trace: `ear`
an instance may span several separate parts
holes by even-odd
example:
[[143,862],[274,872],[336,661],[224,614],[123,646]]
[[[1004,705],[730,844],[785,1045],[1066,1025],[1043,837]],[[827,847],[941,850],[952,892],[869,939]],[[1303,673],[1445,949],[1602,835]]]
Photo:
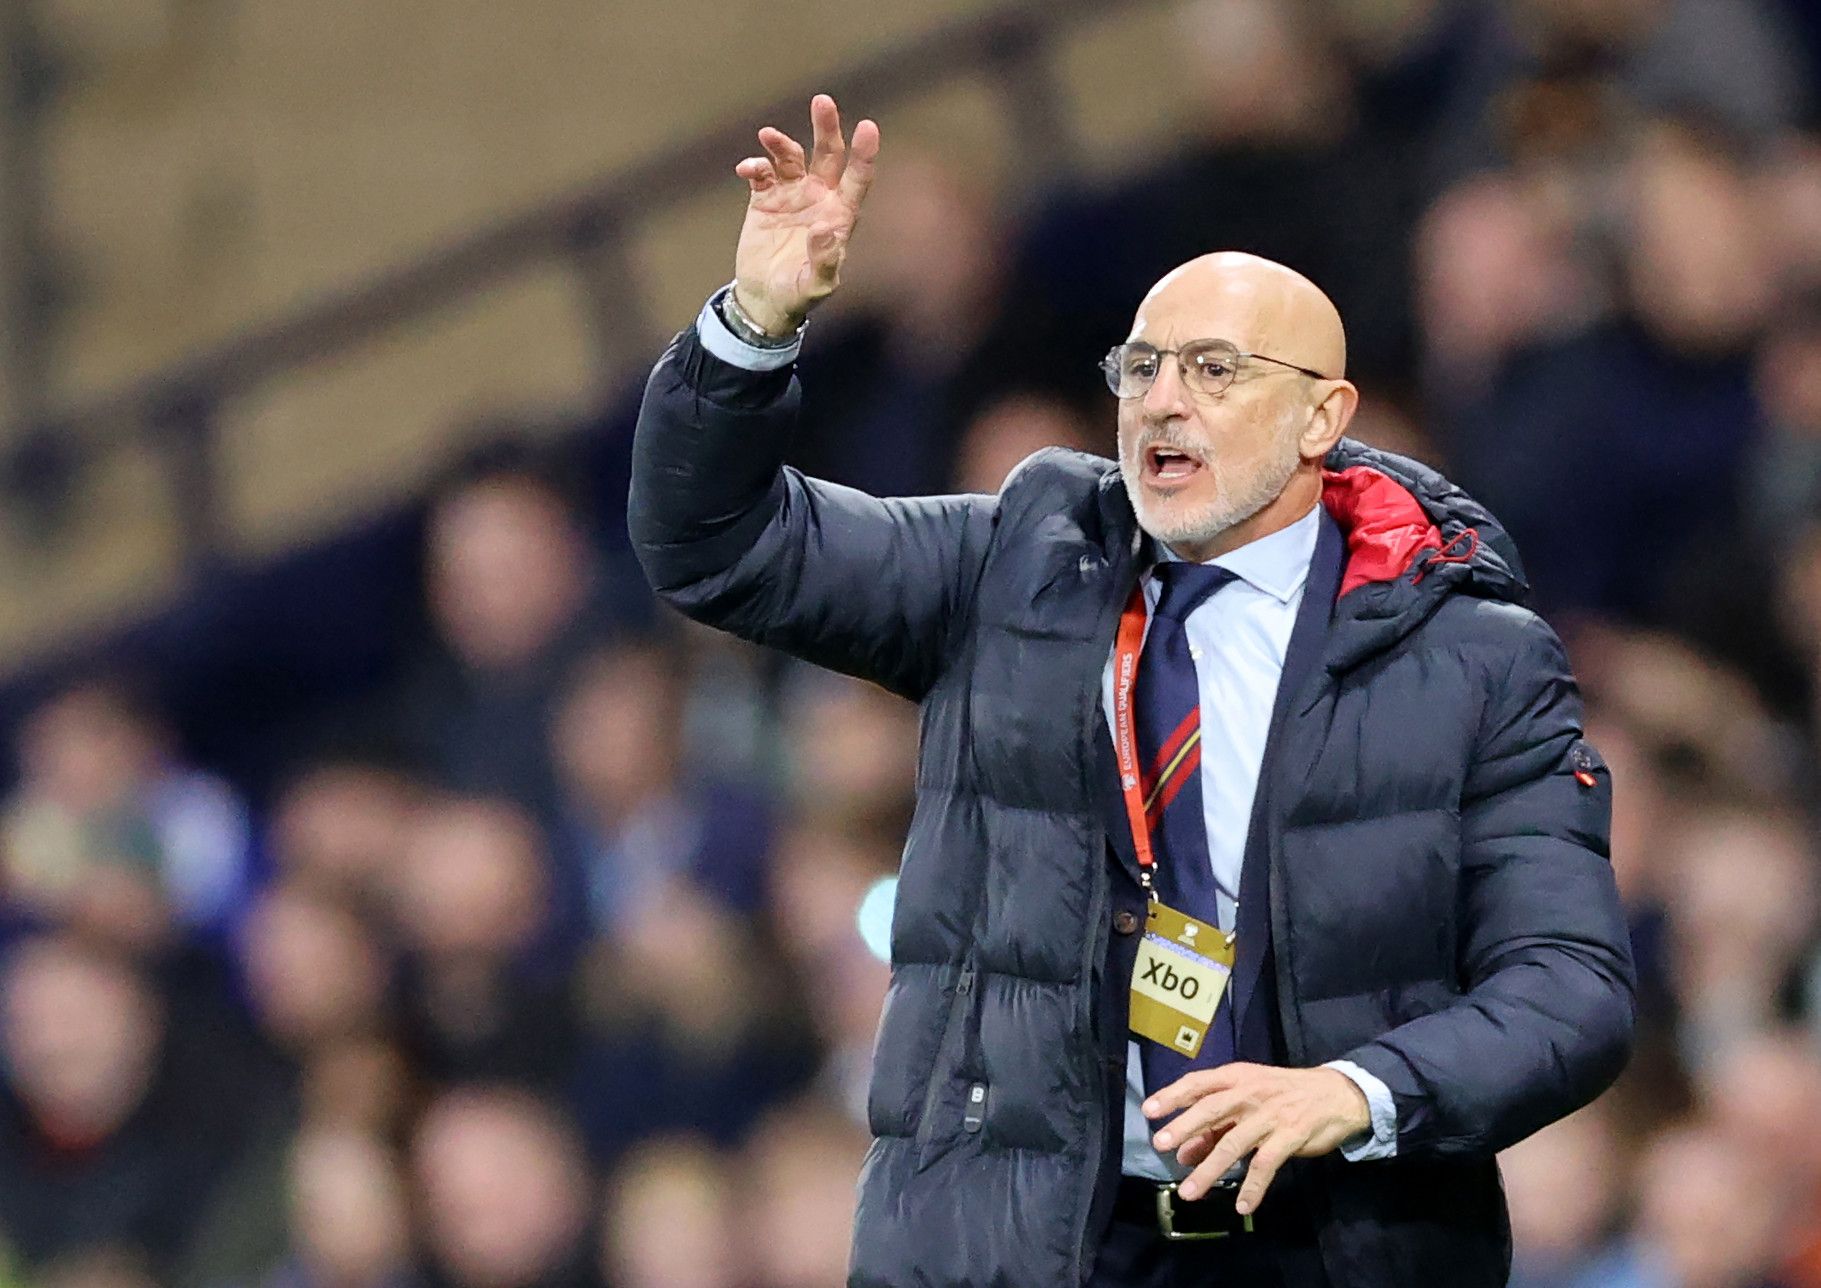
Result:
[[1310,418],[1299,437],[1299,451],[1304,459],[1322,460],[1343,435],[1358,406],[1359,396],[1356,387],[1346,380],[1331,381],[1328,392],[1314,408]]

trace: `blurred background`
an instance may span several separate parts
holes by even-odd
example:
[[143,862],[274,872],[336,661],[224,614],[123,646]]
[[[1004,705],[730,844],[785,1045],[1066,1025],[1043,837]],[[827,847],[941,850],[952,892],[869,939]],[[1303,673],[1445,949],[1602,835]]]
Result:
[[1437,463],[1502,516],[1526,555],[1539,604],[1568,640],[1616,786],[1613,854],[1642,973],[1640,1054],[1610,1096],[1505,1156],[1522,1288],[1821,1286],[1821,912],[1815,807],[1821,651],[1821,9],[1810,0],[929,0],[894,5],[706,0],[6,0],[0,22],[0,746],[0,1287],[27,1288],[817,1288],[841,1284],[897,853],[911,805],[916,712],[884,694],[694,630],[651,603],[628,557],[623,512],[630,427],[642,373],[730,270],[744,189],[730,171],[764,121],[802,132],[812,90],[883,122],[885,159],[839,295],[810,327],[799,465],[884,494],[988,489],[1040,445],[1110,449],[1113,413],[1095,366],[1154,277],[1201,250],[1242,247],[1294,264],[1333,294],[1350,327],[1363,439]]

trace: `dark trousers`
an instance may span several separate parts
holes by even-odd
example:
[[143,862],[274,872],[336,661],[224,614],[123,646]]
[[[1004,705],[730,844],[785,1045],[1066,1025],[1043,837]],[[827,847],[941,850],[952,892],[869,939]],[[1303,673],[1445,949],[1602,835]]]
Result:
[[1099,1250],[1089,1288],[1329,1288],[1318,1250],[1312,1241],[1287,1241],[1259,1233],[1212,1240],[1175,1242],[1164,1239],[1155,1224],[1139,1225],[1114,1216]]

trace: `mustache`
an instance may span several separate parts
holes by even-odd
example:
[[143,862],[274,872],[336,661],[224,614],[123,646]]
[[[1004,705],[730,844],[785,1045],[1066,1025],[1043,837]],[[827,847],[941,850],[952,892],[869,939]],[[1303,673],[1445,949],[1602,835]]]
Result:
[[1172,424],[1165,423],[1144,428],[1135,441],[1133,451],[1136,456],[1141,457],[1153,447],[1160,447],[1189,456],[1195,460],[1207,463],[1205,444],[1201,443],[1184,431]]

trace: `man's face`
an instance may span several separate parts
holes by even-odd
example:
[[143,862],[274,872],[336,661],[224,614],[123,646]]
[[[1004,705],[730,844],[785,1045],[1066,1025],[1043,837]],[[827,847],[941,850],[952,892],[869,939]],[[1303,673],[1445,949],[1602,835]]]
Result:
[[508,668],[526,663],[559,632],[576,608],[588,573],[586,547],[560,500],[535,483],[509,477],[485,480],[441,501],[432,517],[429,535],[429,599],[443,637],[465,663],[476,668]]
[[[1121,472],[1141,527],[1154,538],[1179,549],[1204,544],[1258,512],[1280,494],[1301,461],[1297,439],[1311,419],[1310,381],[1276,364],[1242,360],[1236,378],[1221,394],[1207,395],[1187,386],[1174,354],[1162,357],[1156,379],[1146,395],[1118,401],[1118,436]],[[1129,339],[1172,350],[1201,339],[1225,339],[1242,351],[1274,354],[1269,312],[1254,294],[1238,288],[1211,293],[1166,278],[1140,308]]]

